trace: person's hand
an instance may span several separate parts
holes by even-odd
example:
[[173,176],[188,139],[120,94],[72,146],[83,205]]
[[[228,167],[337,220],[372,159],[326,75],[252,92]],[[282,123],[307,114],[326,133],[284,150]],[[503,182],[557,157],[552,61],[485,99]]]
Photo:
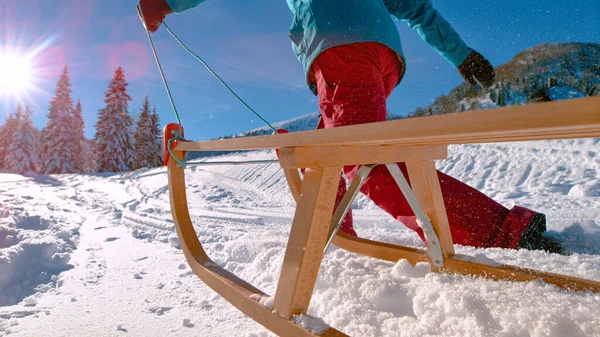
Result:
[[466,59],[458,68],[458,70],[461,75],[469,84],[474,85],[477,83],[481,84],[485,88],[489,88],[494,82],[495,74],[494,69],[490,62],[477,52],[472,50]]
[[[150,32],[155,32],[159,27],[162,23],[166,15],[174,12],[170,7],[165,0],[140,0],[138,10],[138,14],[140,18]],[[141,13],[139,12],[141,7]]]

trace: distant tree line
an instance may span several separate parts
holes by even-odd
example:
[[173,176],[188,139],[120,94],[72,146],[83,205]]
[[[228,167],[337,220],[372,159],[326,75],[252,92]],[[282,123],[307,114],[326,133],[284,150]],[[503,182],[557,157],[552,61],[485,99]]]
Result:
[[58,81],[49,105],[46,126],[40,131],[34,127],[31,119],[32,113],[30,106],[26,103],[19,104],[15,112],[10,113],[4,124],[0,127],[0,171],[21,174],[29,173],[56,174],[110,172],[123,172],[143,168],[157,167],[161,165],[160,121],[155,106],[151,109],[148,97],[144,99],[139,117],[136,124],[129,113],[128,103],[131,99],[127,92],[127,85],[123,69],[119,67],[116,71],[106,90],[104,100],[105,106],[99,110],[94,139],[87,139],[84,135],[84,122],[81,101],[74,104],[68,68],[66,66]]

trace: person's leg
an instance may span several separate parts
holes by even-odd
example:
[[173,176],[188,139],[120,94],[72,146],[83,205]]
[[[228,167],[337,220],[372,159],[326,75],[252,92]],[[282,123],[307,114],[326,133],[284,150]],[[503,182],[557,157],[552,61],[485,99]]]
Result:
[[[385,101],[388,96],[385,91],[384,79],[378,66],[378,56],[376,50],[367,44],[352,44],[331,48],[321,53],[311,67],[311,76],[314,76],[317,87],[321,117],[317,128],[329,128],[339,126],[380,121],[385,120]],[[353,226],[352,217],[352,210],[350,209],[343,221],[341,228],[343,232],[356,236]],[[334,210],[337,208],[347,190],[345,180],[341,177]]]
[[[437,171],[454,242],[463,245],[468,245],[477,247],[542,248],[543,243],[539,243],[540,231],[545,231],[545,217],[541,214],[522,207],[516,206],[509,210],[495,201],[474,188],[444,173]],[[382,58],[381,63],[384,67],[386,76],[391,76],[386,82],[386,91],[389,97],[396,84],[396,58],[394,54],[384,50],[380,54]],[[417,226],[415,217],[402,195],[398,199],[387,196],[381,203],[392,201],[396,203],[395,209],[400,211],[395,214],[405,214],[406,209],[409,209],[410,216],[400,215],[399,220],[409,224],[410,229]],[[374,181],[375,186],[385,186],[390,183],[396,185],[386,168],[382,167],[374,173],[375,180],[381,179],[384,181]],[[399,163],[400,168],[406,178],[410,181],[404,163]],[[419,227],[417,231],[422,238],[422,232]],[[386,178],[377,178],[385,173]],[[399,188],[395,188],[396,193],[400,193]]]
[[[352,209],[350,208],[347,213],[341,224],[340,229],[343,232],[349,234],[353,236],[358,236],[353,227]],[[346,193],[347,189],[346,188],[346,183],[343,177],[340,177],[339,185],[334,206],[334,212],[338,207],[341,202],[343,197]]]
[[[555,252],[560,252],[560,247],[551,247],[557,242],[551,242],[541,234],[546,230],[545,223],[545,217],[541,214],[520,206],[516,206],[509,210],[484,194],[450,176],[438,171],[439,180],[454,243],[464,245],[478,247],[489,247],[543,249]],[[418,226],[413,212],[396,183],[385,166],[378,166],[373,170],[360,191],[368,196],[377,205],[409,228],[415,230],[424,242],[424,236],[422,231]],[[411,183],[404,163],[397,163],[406,179]],[[344,170],[348,178],[352,179],[357,170],[349,168]]]
[[376,43],[355,43],[331,48],[321,53],[312,64],[310,73],[314,75],[317,86],[322,123],[322,127],[327,128],[383,121],[386,119],[386,102],[388,95],[386,91],[384,82],[385,78],[380,65],[378,52],[374,45],[382,46]]
[[[395,52],[380,44],[363,43],[333,48],[322,53],[312,66],[318,88],[319,104],[322,115],[322,126],[326,128],[381,121],[386,119],[386,100],[398,82],[402,66]],[[477,190],[449,176],[438,171],[439,178],[454,243],[479,247],[528,247],[524,243],[528,232],[538,233],[545,228],[545,223],[539,221],[539,213],[520,207],[509,210]],[[385,166],[378,166],[372,172],[361,189],[374,203],[415,231],[424,239],[422,231],[418,226],[413,212]],[[344,171],[348,179],[352,180],[359,166],[345,166]],[[336,205],[345,191],[345,184],[340,183]],[[398,164],[405,177],[410,182],[404,163]],[[351,218],[345,220],[351,227]]]

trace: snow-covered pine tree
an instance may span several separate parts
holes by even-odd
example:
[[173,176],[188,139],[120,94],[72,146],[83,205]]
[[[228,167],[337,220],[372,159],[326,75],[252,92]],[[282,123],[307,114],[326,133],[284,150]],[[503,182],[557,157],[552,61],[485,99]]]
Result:
[[42,132],[43,131],[36,128],[34,128],[34,134],[36,146],[36,150],[38,154],[38,172],[41,172],[41,159],[42,161],[41,154]]
[[88,160],[85,164],[84,168],[84,172],[89,173],[93,173],[97,172],[97,162],[96,157],[97,159],[96,150],[96,143],[94,139],[86,139],[85,142],[85,147],[86,151],[89,155]]
[[146,96],[143,103],[139,116],[134,137],[135,151],[135,169],[152,167],[152,160],[153,152],[155,149],[154,144],[154,140],[152,137],[152,128],[149,103],[148,97]]
[[160,123],[160,119],[156,110],[156,106],[154,106],[153,111],[151,115],[151,132],[153,143],[154,148],[151,163],[151,167],[159,167],[163,165],[162,150],[162,133]]
[[41,148],[42,166],[41,173],[49,174],[77,173],[75,159],[78,155],[73,137],[73,129],[74,127],[72,118],[73,110],[73,101],[71,97],[71,85],[67,67],[65,66],[57,84],[54,97],[51,98],[48,116],[48,122],[44,129],[42,136],[42,144]]
[[81,173],[85,173],[94,172],[95,170],[89,172],[88,164],[91,159],[91,154],[86,143],[86,139],[84,133],[84,120],[82,114],[82,107],[79,99],[75,108],[72,113],[73,137],[74,147],[76,152],[75,161],[75,166],[76,172]]
[[8,172],[20,174],[24,174],[30,172],[37,172],[39,167],[38,163],[39,159],[36,141],[36,130],[32,123],[31,116],[32,113],[27,103],[23,112],[20,105],[19,105],[17,113],[17,125],[13,141],[6,159],[6,168]]
[[110,83],[105,95],[104,101],[107,105],[100,110],[98,120],[95,125],[96,129],[95,142],[96,140],[97,162],[98,172],[120,172],[129,171],[134,168],[135,158],[133,136],[133,123],[128,111],[128,101],[132,100],[126,91],[128,84],[126,81],[123,69],[119,67]]
[[17,120],[11,111],[4,125],[0,129],[0,168],[2,171],[6,171],[6,158],[9,152],[10,147],[14,140],[14,135],[16,131],[17,125]]
[[38,151],[40,159],[39,166],[40,164],[39,171],[40,173],[44,173],[46,165],[45,164],[45,140],[47,137],[47,132],[48,122],[41,130],[39,134],[38,145]]

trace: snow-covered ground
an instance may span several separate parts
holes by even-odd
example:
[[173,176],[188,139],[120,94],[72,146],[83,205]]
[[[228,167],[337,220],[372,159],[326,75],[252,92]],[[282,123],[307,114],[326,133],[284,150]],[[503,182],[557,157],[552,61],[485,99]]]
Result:
[[[272,336],[266,329],[240,313],[201,282],[188,268],[173,233],[165,168],[123,174],[36,176],[0,175],[0,335],[21,336]],[[395,264],[360,256],[332,247],[323,261],[309,313],[350,335],[362,336],[600,336],[600,294],[568,292],[541,282],[519,283],[499,282],[471,277],[431,273],[425,263],[412,267],[404,259]],[[439,169],[475,187],[511,208],[514,203],[546,213],[552,234],[561,240],[571,255],[563,256],[541,252],[456,247],[459,254],[485,257],[501,262],[600,280],[600,139],[451,146],[449,159],[438,162]],[[274,295],[295,205],[278,165],[251,166],[206,166],[187,169],[188,196],[193,220],[207,252],[219,264],[266,292]],[[375,207],[370,201],[361,196],[354,205],[357,230],[360,236],[407,245],[422,246],[416,235]],[[275,158],[271,151],[226,156],[223,160]]]

